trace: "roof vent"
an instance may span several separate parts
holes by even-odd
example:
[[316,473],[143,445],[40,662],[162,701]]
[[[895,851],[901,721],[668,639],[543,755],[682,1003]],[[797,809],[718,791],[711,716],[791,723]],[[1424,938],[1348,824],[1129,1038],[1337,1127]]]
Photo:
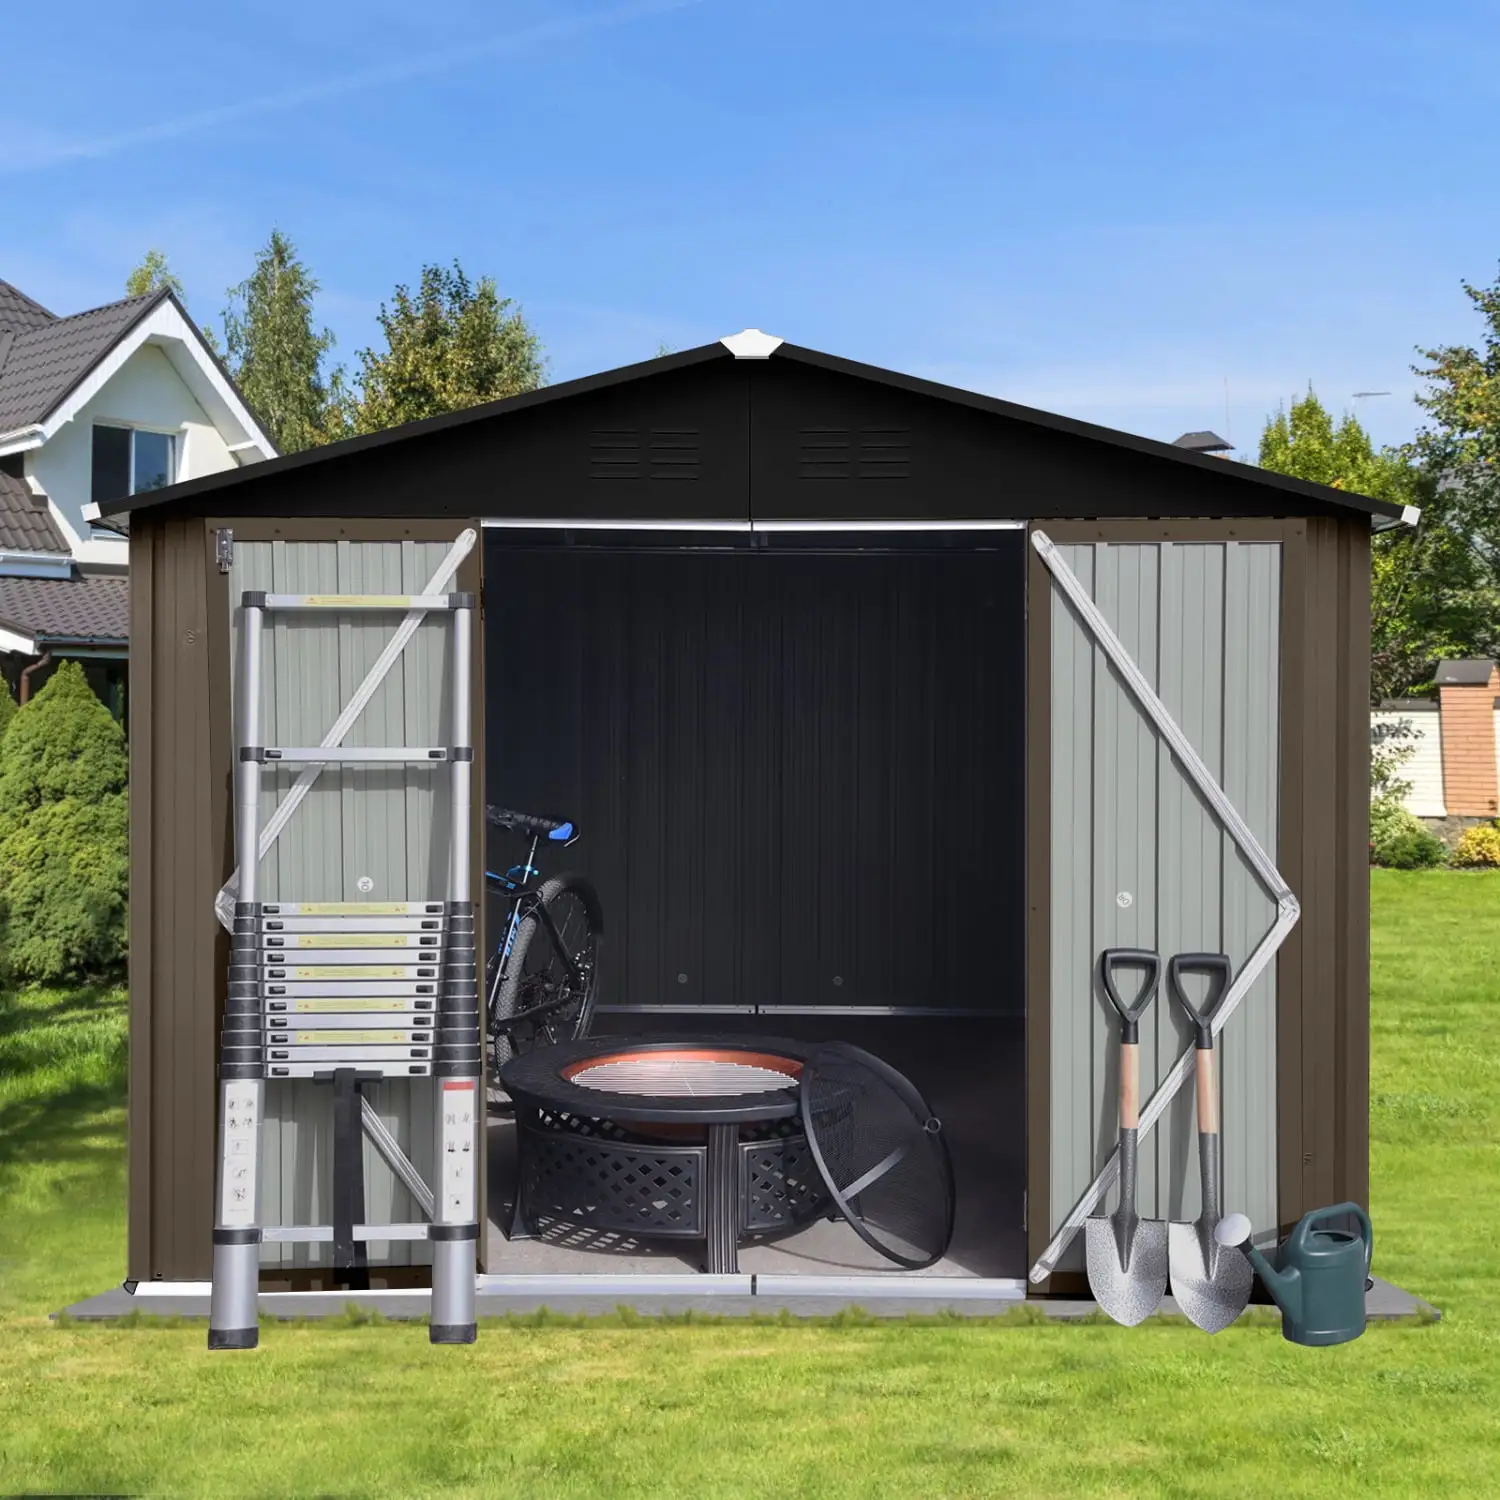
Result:
[[724,337],[719,341],[738,359],[766,359],[785,341],[779,337],[767,334],[756,328],[748,328],[736,334]]
[[1181,447],[1190,451],[1223,456],[1233,451],[1233,445],[1210,430],[1187,432],[1174,440],[1173,446]]

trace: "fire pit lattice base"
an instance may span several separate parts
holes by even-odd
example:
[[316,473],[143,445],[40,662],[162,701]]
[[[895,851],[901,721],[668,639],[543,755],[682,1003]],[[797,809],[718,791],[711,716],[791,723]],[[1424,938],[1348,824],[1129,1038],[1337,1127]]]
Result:
[[[607,1119],[590,1119],[535,1107],[518,1111],[520,1174],[511,1238],[525,1238],[546,1220],[558,1220],[608,1233],[674,1238],[703,1238],[706,1234],[704,1189],[707,1143],[669,1144],[630,1131]],[[829,1212],[832,1205],[803,1134],[794,1122],[780,1121],[741,1127],[737,1150],[739,1229],[743,1235],[794,1229]]]

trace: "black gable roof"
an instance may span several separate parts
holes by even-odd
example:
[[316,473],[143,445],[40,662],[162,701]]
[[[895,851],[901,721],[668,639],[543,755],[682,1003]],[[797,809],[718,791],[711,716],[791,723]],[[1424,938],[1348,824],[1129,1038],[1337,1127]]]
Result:
[[766,359],[738,358],[717,343],[114,502],[104,512],[284,516],[476,516],[556,520],[671,519],[983,519],[1102,516],[1234,516],[1360,514],[1391,522],[1402,516],[1400,507],[994,398],[783,343]]

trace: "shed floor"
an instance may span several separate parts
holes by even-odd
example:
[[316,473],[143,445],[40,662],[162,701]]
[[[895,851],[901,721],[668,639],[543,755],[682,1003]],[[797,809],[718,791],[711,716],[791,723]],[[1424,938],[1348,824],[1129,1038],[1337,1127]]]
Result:
[[[710,1282],[701,1296],[684,1294],[680,1282],[663,1283],[664,1295],[652,1295],[649,1289],[632,1290],[522,1291],[509,1278],[479,1277],[476,1309],[480,1318],[533,1314],[543,1308],[565,1315],[609,1315],[624,1305],[645,1316],[680,1316],[689,1309],[706,1315],[727,1317],[774,1316],[784,1308],[795,1316],[826,1316],[856,1305],[872,1316],[897,1318],[943,1312],[977,1318],[1004,1315],[1023,1299],[961,1295],[956,1282],[927,1296],[883,1297],[877,1294],[819,1291],[806,1296],[752,1282],[748,1291],[720,1289],[726,1278],[694,1278],[694,1283]],[[206,1319],[210,1310],[208,1283],[154,1283],[131,1291],[119,1286],[64,1309],[65,1316],[87,1321],[107,1321],[133,1315]],[[345,1292],[261,1293],[258,1305],[265,1316],[290,1319],[343,1316],[351,1304],[397,1321],[427,1318],[431,1294],[422,1290],[395,1290],[386,1292]],[[1430,1304],[1376,1277],[1365,1301],[1369,1321],[1431,1321],[1441,1315]],[[1076,1320],[1098,1311],[1091,1299],[1024,1299],[1047,1319]],[[1168,1296],[1159,1308],[1163,1315],[1175,1314],[1175,1302]],[[1246,1315],[1259,1316],[1267,1310],[1253,1306]]]

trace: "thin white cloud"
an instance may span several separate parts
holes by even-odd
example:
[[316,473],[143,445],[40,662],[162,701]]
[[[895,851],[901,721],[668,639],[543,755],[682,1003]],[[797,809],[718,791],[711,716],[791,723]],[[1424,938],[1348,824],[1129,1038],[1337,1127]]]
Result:
[[703,0],[635,0],[623,5],[541,23],[505,35],[480,38],[464,44],[328,78],[297,87],[87,139],[66,141],[49,132],[33,131],[25,138],[10,137],[0,158],[0,174],[13,174],[54,168],[71,162],[111,157],[137,146],[178,138],[250,119],[289,111],[356,93],[460,67],[481,58],[575,38],[588,33],[699,4]]

